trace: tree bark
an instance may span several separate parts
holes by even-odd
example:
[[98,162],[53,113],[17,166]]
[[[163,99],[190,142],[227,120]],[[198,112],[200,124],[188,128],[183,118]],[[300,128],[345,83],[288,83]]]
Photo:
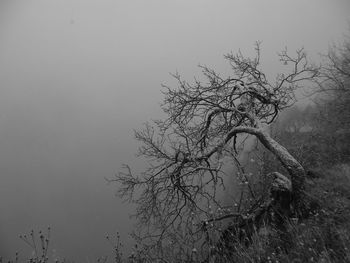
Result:
[[261,129],[260,128],[256,135],[260,142],[271,152],[275,155],[289,174],[291,178],[292,188],[292,196],[294,203],[297,206],[294,208],[298,209],[301,204],[301,200],[303,196],[304,191],[304,187],[306,175],[305,171],[301,164],[289,153],[287,149],[274,140],[269,134]]
[[[304,184],[306,176],[306,172],[302,166],[288,151],[288,150],[276,141],[262,128],[257,124],[258,127],[247,127],[243,126],[235,127],[229,132],[225,139],[223,144],[225,144],[230,140],[237,134],[242,133],[247,133],[256,136],[263,145],[271,152],[275,155],[289,174],[291,178],[292,186],[292,191],[297,194],[303,192],[304,188]],[[218,147],[211,152],[207,155],[209,156],[216,152]]]
[[288,152],[288,150],[272,138],[259,124],[254,118],[255,127],[250,127],[242,126],[234,127],[227,135],[225,139],[222,144],[216,147],[210,152],[205,157],[209,157],[220,149],[224,145],[228,143],[236,134],[243,133],[247,133],[256,136],[261,143],[280,161],[282,165],[287,171],[290,176],[292,185],[291,189],[292,193],[292,199],[294,204],[294,208],[298,211],[301,207],[301,202],[303,198],[304,194],[304,188],[306,173],[304,169],[300,163]]

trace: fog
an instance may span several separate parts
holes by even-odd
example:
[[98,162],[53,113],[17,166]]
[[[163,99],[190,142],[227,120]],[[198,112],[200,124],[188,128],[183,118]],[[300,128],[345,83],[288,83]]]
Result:
[[110,254],[110,248],[103,236],[120,231],[126,248],[132,244],[127,235],[133,228],[133,222],[129,217],[134,208],[115,196],[116,185],[107,185],[105,177],[113,177],[124,163],[134,164],[137,169],[142,169],[135,156],[137,145],[133,138],[133,129],[139,128],[144,122],[162,116],[159,106],[162,98],[161,83],[173,83],[169,72],[178,72],[190,80],[199,75],[198,63],[208,65],[220,72],[229,73],[229,67],[222,58],[225,53],[241,50],[246,54],[252,54],[254,41],[262,41],[264,68],[269,75],[277,72],[279,63],[276,54],[287,45],[290,51],[303,46],[315,60],[319,52],[325,52],[330,45],[342,40],[343,34],[349,33],[350,3],[346,0],[319,0],[299,1],[275,0],[265,1],[153,0],[146,1],[108,0],[86,0],[34,1],[0,0],[0,255],[8,259],[19,249],[23,256],[31,252],[17,235],[51,226],[54,253],[61,258],[65,257],[80,262],[93,262],[97,257]]

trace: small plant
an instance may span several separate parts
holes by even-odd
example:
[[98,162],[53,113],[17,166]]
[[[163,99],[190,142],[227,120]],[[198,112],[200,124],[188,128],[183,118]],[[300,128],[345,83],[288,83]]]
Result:
[[30,263],[44,263],[48,262],[48,249],[50,241],[50,226],[49,228],[48,226],[46,235],[40,230],[38,234],[40,235],[37,237],[34,232],[34,230],[31,230],[29,236],[25,234],[19,236],[21,240],[23,240],[27,245],[33,249],[33,253],[30,259],[29,260]]
[[[106,234],[106,238],[110,245],[112,246],[114,255],[114,262],[117,263],[122,263],[123,261],[123,257],[122,248],[123,246],[120,239],[120,235],[118,231],[114,239],[112,239],[107,235]],[[107,258],[103,259],[99,262],[106,262],[106,259]],[[105,261],[103,261],[104,259]]]
[[18,259],[19,254],[17,251],[15,254],[15,259],[13,260],[3,261],[3,259],[0,255],[0,263],[18,263],[19,261],[18,262],[19,257]]

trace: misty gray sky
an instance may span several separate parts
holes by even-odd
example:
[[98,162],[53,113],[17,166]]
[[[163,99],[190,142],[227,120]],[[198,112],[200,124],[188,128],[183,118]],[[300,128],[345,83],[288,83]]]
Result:
[[103,235],[119,230],[125,238],[132,228],[128,215],[133,210],[114,196],[115,187],[106,185],[103,177],[112,177],[123,163],[134,163],[137,145],[133,139],[132,129],[140,127],[145,121],[162,116],[159,110],[161,83],[172,83],[169,73],[177,71],[189,80],[200,73],[197,64],[204,64],[223,72],[229,73],[229,67],[222,58],[225,53],[241,50],[246,54],[252,53],[254,41],[262,40],[264,69],[270,74],[276,73],[279,65],[276,53],[286,46],[291,50],[304,46],[307,52],[314,57],[320,52],[325,52],[330,44],[342,41],[343,35],[349,33],[350,5],[349,0],[264,0],[210,0],[94,0],[44,0],[40,1],[18,0],[0,0],[0,255],[7,257],[19,249],[26,253],[25,245],[18,239],[18,235],[27,232],[32,228],[37,230],[52,225],[54,247],[58,256],[85,262],[87,257],[93,262],[97,256],[111,253]]

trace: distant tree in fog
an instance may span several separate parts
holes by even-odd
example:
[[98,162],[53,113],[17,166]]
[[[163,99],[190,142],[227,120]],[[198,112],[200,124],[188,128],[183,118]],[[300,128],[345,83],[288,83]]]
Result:
[[[233,212],[235,207],[222,207],[217,197],[217,187],[224,187],[224,172],[223,165],[231,160],[238,164],[239,151],[237,144],[242,141],[242,135],[253,136],[277,158],[288,173],[287,177],[278,173],[270,174],[274,179],[270,186],[292,192],[290,202],[287,206],[293,207],[290,212],[296,214],[302,203],[305,175],[305,171],[298,161],[281,145],[270,136],[266,127],[274,121],[281,111],[295,103],[294,92],[308,81],[313,81],[319,76],[319,69],[309,64],[304,49],[297,50],[295,56],[291,56],[286,50],[279,53],[279,58],[286,69],[284,73],[278,74],[275,80],[269,81],[260,68],[260,47],[257,43],[255,58],[244,57],[241,53],[225,55],[225,58],[231,66],[234,76],[224,77],[208,67],[201,67],[205,81],[195,80],[193,84],[186,81],[177,74],[173,75],[178,84],[176,88],[165,86],[162,108],[167,115],[166,119],[145,124],[145,128],[135,132],[135,137],[140,142],[139,157],[147,159],[149,167],[139,175],[134,174],[129,166],[125,166],[125,170],[115,177],[120,184],[119,192],[122,196],[134,201],[137,206],[136,216],[144,230],[143,237],[148,245],[154,240],[158,246],[163,246],[165,242],[175,242],[187,238],[188,246],[196,242],[194,238],[195,231],[191,223],[211,218],[209,221],[242,215]],[[213,218],[212,211],[214,207],[222,211],[220,217]],[[182,236],[185,231],[191,238]]]
[[300,160],[303,166],[309,168],[323,166],[332,166],[337,163],[342,163],[350,161],[350,73],[350,37],[341,45],[332,47],[327,54],[322,56],[323,60],[323,64],[319,71],[316,89],[313,90],[316,96],[313,97],[313,101],[304,109],[295,106],[287,110],[282,118],[275,122],[272,128],[273,132],[273,137],[280,142],[296,157]]
[[334,46],[329,50],[328,54],[324,55],[325,62],[320,73],[322,78],[322,82],[319,82],[319,91],[329,92],[328,94],[338,95],[342,95],[350,92],[350,37],[348,37],[342,45]]
[[329,50],[328,54],[324,56],[325,60],[325,64],[322,68],[321,75],[322,82],[319,82],[319,89],[317,90],[321,96],[317,103],[318,112],[315,118],[315,132],[317,132],[322,141],[323,145],[327,146],[327,152],[329,156],[328,160],[334,162],[341,162],[350,161],[350,142],[349,138],[350,124],[350,37],[348,37],[342,45],[334,46]]

